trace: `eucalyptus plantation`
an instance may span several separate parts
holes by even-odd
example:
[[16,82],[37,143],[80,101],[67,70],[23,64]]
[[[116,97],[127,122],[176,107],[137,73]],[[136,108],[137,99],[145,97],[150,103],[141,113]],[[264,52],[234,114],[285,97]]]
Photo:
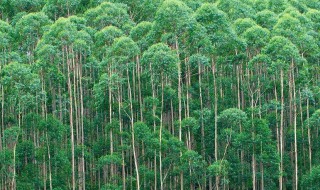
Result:
[[0,6],[0,190],[22,189],[67,190],[158,190],[175,189],[228,190],[320,189],[320,110],[320,3],[316,0],[138,0],[2,0]]

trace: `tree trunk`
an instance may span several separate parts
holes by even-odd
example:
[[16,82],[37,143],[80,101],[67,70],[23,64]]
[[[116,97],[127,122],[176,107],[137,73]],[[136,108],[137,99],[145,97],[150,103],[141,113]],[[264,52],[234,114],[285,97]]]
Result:
[[67,76],[68,84],[69,102],[69,116],[70,126],[71,144],[72,162],[72,189],[75,190],[75,169],[74,146],[74,139],[73,122],[73,100],[72,95],[70,74],[71,68],[70,61],[68,57],[67,47],[66,46],[67,60]]
[[[121,134],[122,134],[123,128],[122,130],[122,125],[121,110],[122,98],[120,90],[120,87],[119,86],[117,87],[118,91],[118,108],[119,122],[119,126],[120,134]],[[121,150],[122,162],[122,182],[123,190],[126,190],[126,182],[125,177],[126,179],[125,161],[125,154],[123,149]],[[123,144],[123,140],[122,135],[120,136],[120,145],[122,148]]]
[[[218,113],[218,104],[217,91],[216,74],[216,66],[213,60],[212,61],[212,72],[213,76],[214,90],[214,115],[215,119],[214,121],[215,133],[214,131],[215,137],[214,141],[215,147],[214,146],[215,151],[214,154],[216,163],[218,160],[218,119],[217,121]],[[219,176],[216,176],[216,190],[219,190],[219,186],[220,180]]]
[[308,143],[309,147],[308,145],[309,153],[309,169],[311,173],[312,165],[312,151],[311,136],[310,124],[309,117],[310,119],[309,110],[309,99],[307,96],[307,120],[308,136]]
[[134,120],[132,100],[132,96],[131,89],[129,73],[129,69],[127,67],[127,78],[128,88],[129,96],[130,108],[131,116],[130,120],[131,126],[132,145],[134,160],[135,167],[136,173],[137,186],[137,190],[140,190],[140,181],[139,172],[138,159],[136,153],[135,141],[134,128]]
[[[178,72],[178,93],[179,111],[178,110],[179,118],[179,140],[182,141],[182,128],[181,124],[182,120],[182,98],[181,81],[181,66],[180,59],[177,64]],[[179,54],[179,49],[178,38],[179,37],[175,36],[175,47],[177,52],[177,56],[180,57]],[[184,190],[183,184],[184,184],[183,176],[183,172],[180,172],[180,189],[183,190]],[[182,155],[182,152],[180,152],[180,155]]]
[[283,149],[284,151],[283,142],[283,134],[284,116],[284,82],[283,70],[282,67],[280,71],[281,89],[281,105],[280,122],[280,139],[279,137],[280,145],[280,169],[279,186],[279,190],[282,190],[283,188]]
[[293,112],[294,136],[294,145],[295,163],[295,190],[298,190],[298,158],[297,141],[297,111],[296,96],[295,79],[295,75],[294,73],[295,71],[294,67],[294,63],[292,59],[291,68],[292,76],[293,94]]

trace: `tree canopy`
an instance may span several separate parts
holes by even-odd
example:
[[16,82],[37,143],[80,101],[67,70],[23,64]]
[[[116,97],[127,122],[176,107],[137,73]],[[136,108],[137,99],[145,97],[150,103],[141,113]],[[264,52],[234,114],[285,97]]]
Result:
[[117,190],[214,189],[267,189],[319,189],[320,158],[320,0],[89,0],[1,0],[0,8],[0,189],[98,190],[107,189]]

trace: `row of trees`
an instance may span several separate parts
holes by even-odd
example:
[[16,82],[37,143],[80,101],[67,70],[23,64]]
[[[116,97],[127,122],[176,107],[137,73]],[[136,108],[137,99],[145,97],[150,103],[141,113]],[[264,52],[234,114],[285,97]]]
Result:
[[320,3],[316,0],[245,0],[213,1],[206,0],[106,1],[7,0],[0,2],[0,89],[1,93],[0,166],[0,189],[139,189],[255,189],[318,189],[320,169],[319,135],[320,119],[320,74]]

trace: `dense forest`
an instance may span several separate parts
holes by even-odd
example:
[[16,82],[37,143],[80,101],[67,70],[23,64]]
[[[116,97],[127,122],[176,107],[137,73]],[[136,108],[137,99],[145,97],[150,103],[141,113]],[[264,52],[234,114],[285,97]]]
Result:
[[0,7],[0,164],[0,190],[68,190],[167,190],[171,189],[188,190],[276,190],[320,190],[320,0],[312,0],[0,0]]

